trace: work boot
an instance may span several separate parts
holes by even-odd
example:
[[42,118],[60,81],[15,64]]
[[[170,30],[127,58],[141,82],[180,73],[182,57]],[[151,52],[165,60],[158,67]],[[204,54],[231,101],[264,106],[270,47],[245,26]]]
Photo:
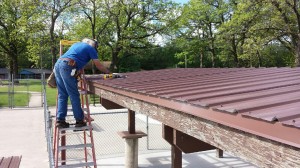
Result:
[[60,120],[56,121],[56,127],[61,128],[68,128],[69,127],[69,123],[67,123],[67,122],[63,120],[64,121],[58,121]]
[[75,126],[76,127],[82,127],[87,126],[87,123],[85,121],[81,120],[77,120]]

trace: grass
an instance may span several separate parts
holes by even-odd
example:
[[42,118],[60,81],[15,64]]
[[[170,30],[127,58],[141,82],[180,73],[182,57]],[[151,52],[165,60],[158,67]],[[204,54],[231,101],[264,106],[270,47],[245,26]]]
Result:
[[[0,86],[0,98],[1,96],[0,103],[0,107],[9,107],[10,103],[9,103],[11,95],[8,94],[8,91],[11,90],[11,92],[14,91],[13,100],[14,106],[17,107],[28,106],[28,103],[30,99],[30,94],[26,93],[29,92],[42,92],[43,86],[42,88],[42,84],[40,80],[27,79],[23,80],[19,80],[19,83],[15,83],[13,89],[12,91],[12,86],[10,88],[7,81],[2,81],[0,82],[4,85]],[[55,106],[56,104],[56,98],[57,90],[46,86],[47,105],[50,106]]]
[[[28,101],[30,98],[30,94],[24,93],[17,93],[8,95],[8,93],[0,92],[0,98],[1,96],[0,103],[0,107],[8,107],[10,105],[14,104],[15,107],[24,106],[28,106]],[[13,97],[14,102],[9,102],[9,97]]]
[[50,106],[56,106],[57,89],[55,88],[49,88],[47,85],[46,87],[46,91],[47,101],[47,105]]
[[[28,105],[28,103],[30,99],[30,94],[26,93],[29,92],[42,92],[43,86],[42,88],[42,84],[40,80],[36,80],[28,79],[30,80],[25,79],[27,80],[19,80],[19,83],[14,85],[14,97],[13,95],[14,100],[13,102],[15,107],[29,106]],[[0,84],[0,98],[1,96],[0,103],[0,107],[9,107],[10,103],[9,102],[11,95],[8,94],[9,86],[7,81],[5,82],[1,81],[3,85],[1,86]],[[50,106],[56,106],[57,89],[46,86],[47,105]],[[89,96],[90,102],[93,103],[95,98],[96,103],[99,103],[99,96],[95,95],[96,96],[90,95]]]

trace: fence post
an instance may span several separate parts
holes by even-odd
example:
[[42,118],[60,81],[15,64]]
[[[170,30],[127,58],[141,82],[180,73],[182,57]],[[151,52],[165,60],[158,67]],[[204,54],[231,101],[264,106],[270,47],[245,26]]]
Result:
[[146,138],[147,144],[147,150],[149,150],[149,129],[149,125],[148,116],[146,116],[146,133],[148,136],[146,137],[147,139]]

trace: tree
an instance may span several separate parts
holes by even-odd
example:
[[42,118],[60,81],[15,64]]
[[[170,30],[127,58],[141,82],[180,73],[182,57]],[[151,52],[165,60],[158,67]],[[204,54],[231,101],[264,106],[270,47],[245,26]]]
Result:
[[2,0],[0,3],[0,49],[7,59],[5,60],[10,70],[11,74],[17,75],[19,66],[18,58],[22,56],[22,57],[26,57],[27,45],[27,41],[30,37],[31,33],[37,31],[37,23],[38,10],[38,6],[39,2],[34,0],[30,1],[16,0]]
[[293,53],[295,54],[295,64],[296,66],[300,66],[300,2],[297,0],[265,0],[262,2],[266,3],[271,4],[269,12],[270,11],[275,11],[273,15],[271,16],[266,14],[265,16],[270,16],[270,18],[265,20],[269,20],[271,21],[269,25],[265,27],[264,27],[266,31],[270,30],[273,32],[274,36],[274,40],[278,41],[285,46]]
[[126,1],[120,0],[116,1],[112,0],[105,0],[105,10],[108,15],[110,19],[110,23],[102,31],[97,34],[102,37],[106,37],[102,41],[105,45],[109,46],[111,50],[112,63],[110,68],[112,71],[119,62],[119,57],[124,53],[132,53],[134,49],[147,48],[147,46],[151,46],[149,43],[149,38],[153,37],[157,34],[162,33],[175,22],[178,17],[176,14],[177,5],[167,0],[160,1],[154,0],[142,0],[144,1],[134,0]]
[[[46,12],[46,20],[45,24],[49,25],[49,32],[51,48],[52,60],[52,70],[54,67],[54,65],[56,61],[56,56],[58,55],[58,51],[57,47],[59,43],[60,40],[59,35],[55,30],[56,29],[60,26],[57,25],[57,21],[61,14],[69,8],[73,6],[77,3],[77,0],[42,0],[41,2],[45,12]],[[64,26],[63,20],[61,23],[62,27],[63,25]],[[61,32],[63,32],[63,27],[61,28]]]
[[[220,0],[192,0],[184,7],[181,22],[181,37],[179,37],[185,39],[186,43],[193,45],[186,48],[187,46],[183,47],[188,49],[189,57],[196,57],[200,59],[194,59],[200,61],[200,67],[204,66],[203,65],[203,56],[209,54],[211,59],[211,63],[210,67],[215,67],[216,63],[217,55],[216,37],[218,28],[226,19],[227,8],[226,1]],[[185,53],[187,51],[182,51]]]

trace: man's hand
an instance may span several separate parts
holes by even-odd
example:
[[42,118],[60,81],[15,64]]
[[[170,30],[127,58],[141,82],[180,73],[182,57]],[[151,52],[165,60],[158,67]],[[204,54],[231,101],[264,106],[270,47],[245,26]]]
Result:
[[98,59],[93,59],[93,61],[98,70],[99,70],[104,73],[106,74],[110,74],[110,72],[107,68],[102,65]]

